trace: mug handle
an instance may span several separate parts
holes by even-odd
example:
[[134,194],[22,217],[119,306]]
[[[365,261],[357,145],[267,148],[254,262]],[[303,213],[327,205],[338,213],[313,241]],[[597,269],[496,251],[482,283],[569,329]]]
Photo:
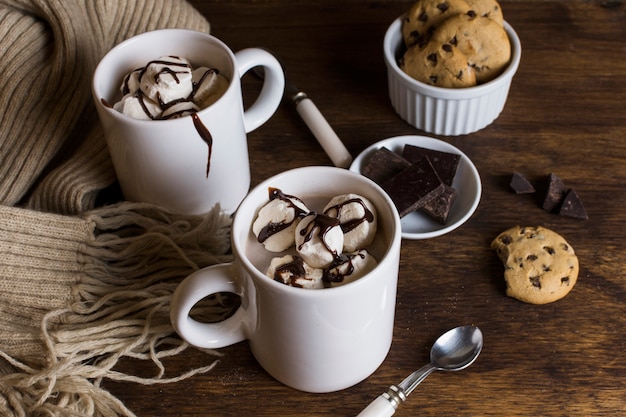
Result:
[[283,70],[278,60],[271,53],[259,48],[248,48],[236,52],[235,55],[240,77],[253,68],[259,66],[264,67],[264,82],[260,93],[255,101],[244,113],[244,125],[246,133],[251,132],[263,124],[273,115],[280,104],[283,96],[285,85],[285,79]]
[[221,292],[229,292],[242,296],[241,287],[232,279],[233,263],[227,263],[207,267],[192,273],[181,282],[174,292],[170,304],[170,318],[172,325],[178,334],[186,341],[192,345],[202,348],[218,348],[231,345],[246,339],[244,328],[244,321],[245,313],[241,305],[232,316],[220,322],[214,323],[204,323],[197,321],[190,317],[190,312],[194,305],[209,295]]

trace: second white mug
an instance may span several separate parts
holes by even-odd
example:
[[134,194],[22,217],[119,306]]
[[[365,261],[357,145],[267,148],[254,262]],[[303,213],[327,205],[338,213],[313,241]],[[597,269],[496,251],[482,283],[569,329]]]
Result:
[[[151,202],[183,214],[202,214],[218,203],[225,212],[234,212],[250,188],[250,170],[246,134],[262,125],[273,115],[280,103],[284,89],[284,75],[278,60],[263,49],[251,48],[234,53],[220,40],[206,33],[182,29],[163,29],[140,34],[117,45],[101,60],[93,75],[92,92],[118,179],[125,198],[130,201]],[[195,67],[202,66],[216,69],[229,80],[228,88],[216,102],[191,116],[165,120],[144,120],[134,119],[112,108],[113,104],[121,98],[120,87],[126,74],[160,57],[169,55],[185,58]],[[263,87],[256,101],[244,112],[240,78],[248,71],[257,66],[262,66],[265,74]]]
[[[216,348],[247,340],[256,359],[267,372],[286,385],[307,392],[328,392],[347,388],[363,380],[376,370],[386,357],[392,342],[401,239],[400,219],[392,201],[380,187],[364,176],[336,167],[304,167],[278,174],[255,187],[242,202],[234,217],[232,231],[233,263],[218,265],[200,270],[186,278],[174,292],[170,308],[172,324],[181,337],[197,347]],[[320,289],[304,289],[281,284],[264,274],[269,258],[280,255],[267,252],[251,231],[252,224],[260,208],[268,202],[268,188],[276,188],[307,201],[316,200],[328,201],[334,196],[353,193],[365,197],[375,206],[378,223],[376,239],[367,249],[378,261],[377,266],[364,276],[340,286]],[[241,296],[241,306],[232,317],[218,323],[203,323],[190,317],[192,307],[205,297],[218,292],[230,292]]]

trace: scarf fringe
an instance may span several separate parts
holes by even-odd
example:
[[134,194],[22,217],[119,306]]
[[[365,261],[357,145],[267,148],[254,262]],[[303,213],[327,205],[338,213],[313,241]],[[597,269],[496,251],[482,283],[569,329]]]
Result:
[[[0,407],[4,406],[13,416],[135,416],[121,402],[100,386],[104,379],[149,385],[177,382],[198,374],[209,372],[218,363],[220,354],[214,350],[203,350],[216,358],[211,364],[173,376],[167,376],[163,360],[183,352],[190,346],[175,334],[169,320],[169,303],[173,292],[183,278],[201,268],[231,260],[229,235],[231,219],[216,207],[204,216],[184,216],[168,212],[149,204],[135,203],[122,203],[117,206],[88,212],[84,218],[94,226],[94,239],[83,243],[80,250],[84,271],[83,278],[73,287],[74,301],[68,307],[47,313],[41,323],[41,333],[46,355],[46,366],[32,367],[0,351],[0,356],[17,371],[0,377]],[[202,301],[193,309],[194,318],[208,322],[220,321],[229,316],[238,305],[238,298],[227,294],[219,294]],[[114,369],[122,358],[149,361],[156,367],[152,377],[129,375]]]

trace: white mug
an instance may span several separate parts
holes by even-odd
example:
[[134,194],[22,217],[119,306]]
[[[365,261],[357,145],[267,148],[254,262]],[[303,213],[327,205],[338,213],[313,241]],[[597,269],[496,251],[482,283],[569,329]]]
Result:
[[[335,167],[305,167],[287,171],[270,178],[254,188],[242,202],[235,215],[232,226],[233,262],[209,267],[198,271],[185,278],[173,294],[170,310],[172,324],[181,337],[193,345],[205,348],[217,348],[248,340],[252,353],[263,368],[277,380],[295,389],[316,393],[336,391],[355,385],[373,373],[385,359],[392,342],[401,239],[400,219],[393,203],[381,188],[366,177]],[[354,281],[341,286],[319,289],[306,289],[288,286],[266,276],[262,266],[272,256],[255,237],[251,230],[257,212],[268,200],[268,190],[271,186],[305,201],[312,198],[329,200],[336,195],[351,193],[359,194],[372,202],[377,212],[378,230],[373,244],[367,250],[377,258],[378,265],[369,273]],[[218,292],[230,292],[241,296],[241,305],[232,317],[218,323],[202,323],[190,317],[191,308],[205,297]]]
[[[92,92],[118,179],[125,198],[131,201],[150,202],[184,214],[202,214],[218,203],[225,212],[233,212],[250,188],[250,172],[246,134],[263,124],[273,115],[281,101],[284,89],[284,74],[278,60],[263,49],[251,48],[234,53],[220,40],[206,33],[182,29],[163,29],[140,34],[119,44],[106,54],[97,67],[93,77]],[[196,113],[197,119],[190,116],[166,120],[134,120],[111,107],[121,97],[120,88],[124,76],[133,70],[145,66],[148,62],[167,55],[180,56],[190,61],[193,67],[205,66],[218,69],[230,82],[223,96],[214,103]],[[244,112],[240,78],[255,66],[262,66],[265,74],[263,87],[256,101]],[[209,141],[203,133],[203,129],[209,132]]]

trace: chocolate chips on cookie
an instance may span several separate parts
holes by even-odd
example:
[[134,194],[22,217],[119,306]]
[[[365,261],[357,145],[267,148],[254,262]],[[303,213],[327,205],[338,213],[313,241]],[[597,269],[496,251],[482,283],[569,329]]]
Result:
[[438,87],[447,88],[461,88],[470,87],[488,82],[499,76],[509,63],[512,54],[511,43],[505,30],[502,10],[497,0],[416,0],[407,12],[402,25],[402,35],[406,49],[398,64],[406,74],[421,82]]

